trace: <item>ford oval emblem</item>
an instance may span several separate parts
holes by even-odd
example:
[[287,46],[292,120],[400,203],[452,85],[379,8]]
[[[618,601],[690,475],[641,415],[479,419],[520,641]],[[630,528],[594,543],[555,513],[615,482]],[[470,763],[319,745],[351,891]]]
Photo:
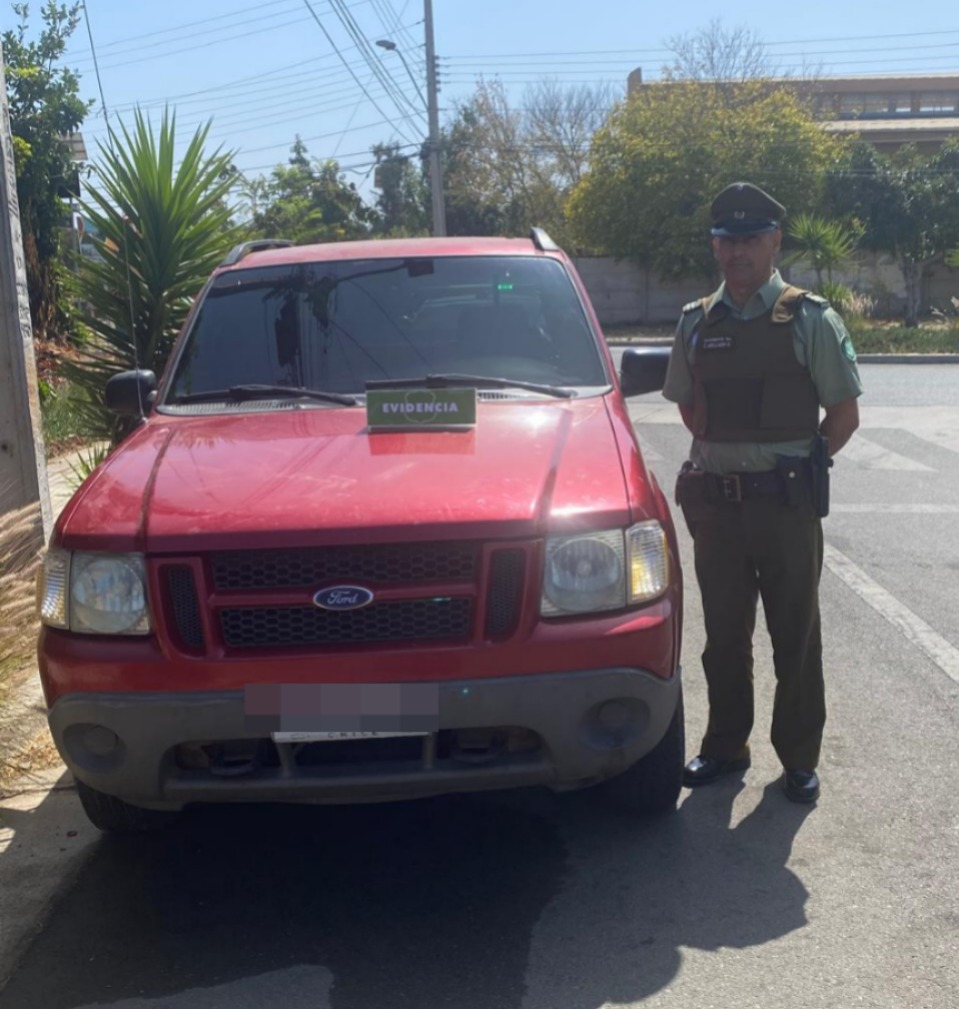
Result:
[[373,602],[375,593],[365,588],[356,586],[336,586],[318,591],[313,598],[314,605],[325,610],[336,611],[350,611],[362,608]]

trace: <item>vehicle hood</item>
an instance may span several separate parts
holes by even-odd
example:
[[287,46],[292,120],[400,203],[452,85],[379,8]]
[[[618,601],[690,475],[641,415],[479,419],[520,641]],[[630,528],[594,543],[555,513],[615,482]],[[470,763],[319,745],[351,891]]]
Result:
[[635,515],[636,491],[628,492],[624,471],[636,479],[637,461],[621,459],[624,421],[605,396],[575,400],[479,402],[476,427],[465,431],[369,432],[363,408],[312,408],[180,418],[157,414],[127,441],[87,480],[61,515],[57,529],[61,543],[75,549],[132,550],[163,553],[244,547],[255,548],[310,544],[465,538],[510,538],[586,528],[625,526]]

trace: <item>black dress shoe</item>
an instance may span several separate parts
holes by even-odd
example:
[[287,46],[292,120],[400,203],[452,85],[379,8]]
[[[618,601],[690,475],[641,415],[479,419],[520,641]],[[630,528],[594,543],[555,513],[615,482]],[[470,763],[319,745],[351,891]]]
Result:
[[790,800],[799,803],[814,803],[820,795],[820,783],[815,771],[800,769],[785,769],[782,780],[785,793]]
[[686,765],[683,775],[683,784],[688,787],[694,787],[712,782],[724,775],[748,769],[751,764],[750,756],[729,760],[725,760],[700,756],[694,758]]

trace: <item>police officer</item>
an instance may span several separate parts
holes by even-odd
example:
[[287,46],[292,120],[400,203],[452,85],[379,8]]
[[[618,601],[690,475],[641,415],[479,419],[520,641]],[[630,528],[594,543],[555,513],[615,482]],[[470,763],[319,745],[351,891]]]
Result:
[[818,590],[823,558],[821,517],[827,510],[829,458],[845,445],[859,424],[857,398],[862,392],[852,344],[841,318],[824,299],[786,284],[773,264],[781,248],[784,207],[757,186],[742,181],[726,187],[711,204],[713,251],[724,279],[714,294],[684,307],[671,354],[663,395],[678,404],[684,422],[693,435],[691,455],[677,482],[677,497],[694,540],[696,572],[702,595],[707,642],[702,658],[708,688],[709,720],[699,753],[685,768],[684,784],[694,788],[750,766],[749,738],[754,719],[752,639],[760,597],[773,646],[776,684],[771,740],[782,766],[785,795],[796,802],[815,802],[821,789],[817,772],[825,714]]

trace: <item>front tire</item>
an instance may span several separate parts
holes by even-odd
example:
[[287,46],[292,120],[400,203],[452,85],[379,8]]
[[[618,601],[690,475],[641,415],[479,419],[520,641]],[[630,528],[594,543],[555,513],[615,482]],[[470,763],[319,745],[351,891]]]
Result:
[[665,734],[653,750],[619,775],[596,786],[596,790],[604,801],[617,809],[636,815],[651,815],[674,809],[681,790],[685,753],[684,708],[681,686],[675,710]]
[[112,833],[139,833],[161,829],[171,824],[179,815],[175,812],[147,809],[130,804],[125,801],[92,788],[80,780],[76,780],[77,792],[84,811],[91,823],[101,831]]

